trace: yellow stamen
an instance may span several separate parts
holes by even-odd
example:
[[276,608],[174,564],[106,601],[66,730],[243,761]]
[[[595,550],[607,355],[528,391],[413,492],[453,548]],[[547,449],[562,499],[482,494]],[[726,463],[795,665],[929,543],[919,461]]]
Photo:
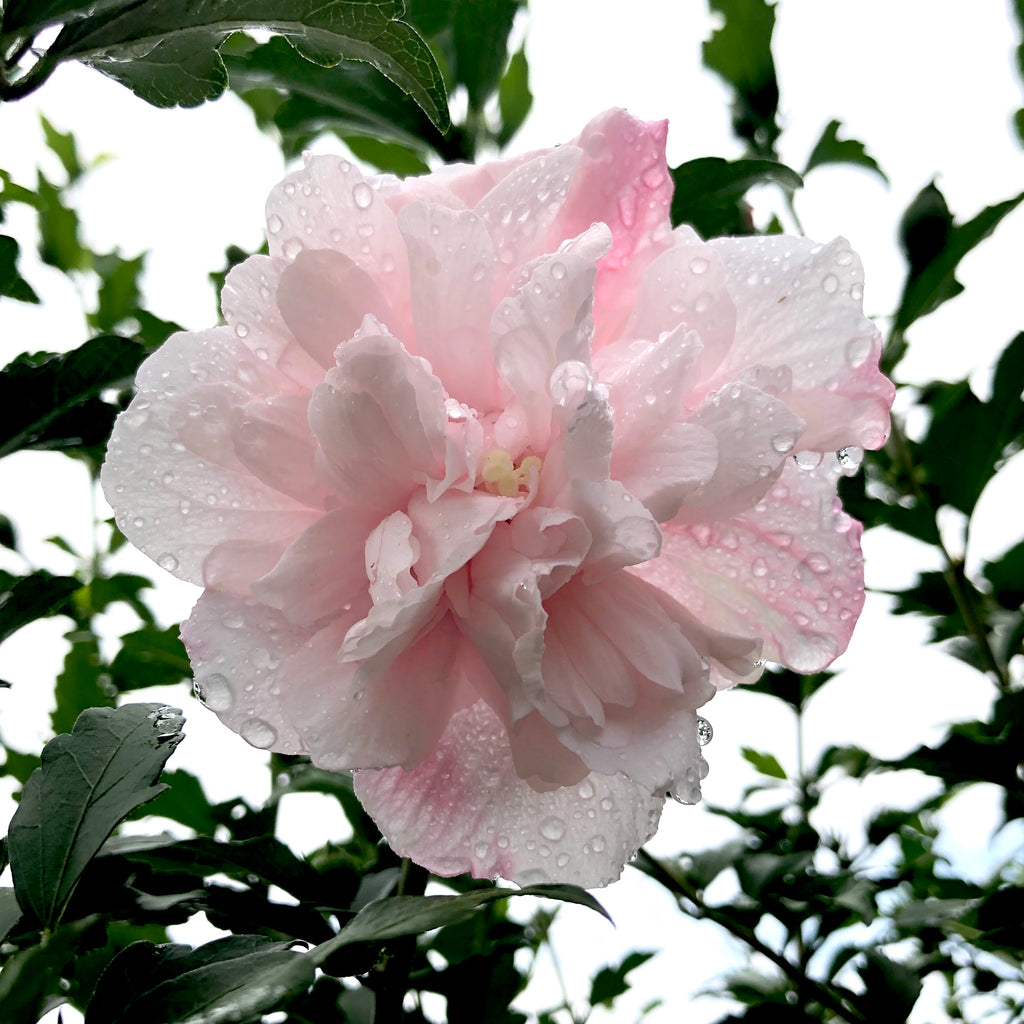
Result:
[[531,473],[534,469],[539,473],[543,461],[536,455],[525,456],[518,467],[515,466],[508,451],[504,449],[496,448],[485,454],[481,462],[480,477],[486,490],[493,494],[499,494],[505,497],[515,497],[523,490],[530,487]]

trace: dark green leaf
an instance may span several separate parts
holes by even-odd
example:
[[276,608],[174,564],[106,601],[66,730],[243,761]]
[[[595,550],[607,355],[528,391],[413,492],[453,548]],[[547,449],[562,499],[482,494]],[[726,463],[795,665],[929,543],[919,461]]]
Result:
[[38,172],[37,181],[36,203],[39,214],[40,241],[39,246],[40,257],[46,263],[66,272],[88,269],[91,263],[92,255],[79,239],[79,222],[77,214],[64,203],[61,190],[53,185],[43,176],[42,172]]
[[497,138],[498,146],[503,147],[509,143],[522,125],[531,108],[533,99],[529,86],[529,70],[525,50],[521,48],[511,57],[508,67],[499,84],[498,91],[498,102],[501,119],[501,125]]
[[13,888],[3,887],[0,891],[0,944],[4,940],[22,916]]
[[997,364],[992,396],[986,403],[978,399],[966,381],[954,384],[936,383],[925,389],[921,397],[932,409],[933,417],[927,435],[917,448],[917,460],[923,467],[928,487],[933,490],[932,501],[935,508],[949,504],[969,515],[1008,448],[1019,449],[1024,436],[1024,402],[1021,398],[1021,382],[1024,378],[1024,335],[1022,331],[1004,350]]
[[101,279],[97,311],[89,317],[90,325],[99,331],[110,332],[125,320],[136,315],[140,300],[138,280],[144,268],[145,254],[126,260],[116,253],[96,256],[95,268]]
[[45,116],[39,115],[47,146],[59,159],[67,175],[69,185],[73,183],[83,174],[85,169],[80,161],[74,137],[70,132],[62,133],[53,126]]
[[193,105],[221,94],[228,80],[217,47],[225,36],[242,26],[262,28],[290,38],[307,58],[329,67],[346,58],[369,62],[413,98],[442,131],[448,126],[447,102],[439,70],[427,44],[411,26],[401,20],[402,4],[391,0],[352,0],[324,5],[314,0],[150,0],[145,5],[133,4],[123,9],[87,18],[65,28],[50,50],[62,59],[75,58],[127,79],[126,83],[147,99],[164,107],[177,104]]
[[726,234],[750,234],[754,230],[749,210],[742,197],[752,186],[772,183],[790,191],[802,187],[802,180],[798,174],[782,164],[768,160],[753,159],[728,162],[720,157],[694,159],[671,170],[675,186],[671,210],[672,224],[689,223],[705,238]]
[[1021,541],[1002,555],[999,559],[986,564],[983,569],[983,574],[992,586],[995,597],[1004,608],[1015,609],[1024,604],[1024,541]]
[[0,769],[0,775],[14,778],[23,785],[28,779],[39,764],[38,756],[17,751],[4,744],[5,760]]
[[19,246],[15,239],[6,235],[0,235],[0,296],[5,296],[20,301],[39,304],[39,299],[35,292],[20,274],[17,267],[17,261],[19,253]]
[[80,716],[72,733],[58,736],[44,747],[40,768],[29,778],[10,826],[9,841],[11,864],[19,905],[49,928],[56,923],[81,874],[118,823],[136,807],[158,795],[163,787],[156,784],[161,768],[182,738],[180,712],[155,704],[135,704],[116,709],[89,709]]
[[178,626],[172,626],[162,630],[150,625],[122,637],[122,646],[111,663],[109,669],[113,685],[121,692],[157,685],[173,684],[190,677],[191,669],[186,650],[180,640]]
[[86,1018],[87,1024],[196,1024],[244,1024],[278,1008],[289,996],[306,990],[313,983],[314,971],[309,956],[289,950],[290,943],[271,942],[261,936],[238,935],[219,939],[193,950],[180,946],[153,946],[147,942],[130,945],[111,963],[100,982]]
[[64,989],[61,983],[78,950],[102,942],[103,924],[97,915],[61,926],[38,944],[15,954],[7,960],[0,975],[0,1024],[35,1024],[48,1010],[65,1000]]
[[376,941],[416,934],[462,921],[471,916],[477,908],[489,902],[514,896],[529,895],[577,903],[594,910],[611,920],[602,906],[587,891],[571,885],[535,885],[518,890],[496,889],[474,890],[458,896],[395,896],[371,903],[356,915],[335,938],[311,951],[310,956],[319,964],[336,950],[350,943]]
[[971,899],[937,899],[913,900],[899,907],[893,916],[897,924],[903,929],[914,930],[930,926],[943,925],[964,916],[981,905],[982,898]]
[[860,971],[866,990],[862,999],[871,1009],[870,1019],[881,1024],[902,1024],[910,1014],[921,992],[922,982],[916,973],[908,967],[892,960],[876,950],[867,950],[866,955],[866,966]]
[[771,48],[771,43],[775,20],[775,7],[764,0],[711,0],[710,9],[724,17],[725,21],[702,46],[703,60],[706,67],[715,72],[733,89],[733,129],[738,136],[746,141],[754,155],[775,158],[774,146],[779,134],[776,118],[779,94]]
[[343,139],[354,156],[361,162],[375,167],[380,171],[393,173],[401,177],[424,174],[429,171],[429,166],[416,151],[399,143],[382,141],[364,136],[347,136]]
[[162,319],[145,310],[137,309],[133,315],[139,326],[137,335],[137,339],[150,351],[158,347],[173,333],[182,331],[183,327],[175,322]]
[[70,732],[79,716],[86,708],[99,707],[112,707],[114,703],[114,691],[109,685],[101,663],[98,638],[92,631],[82,628],[66,635],[72,644],[65,658],[62,671],[57,678],[55,690],[56,705],[51,715],[51,726],[55,734]]
[[629,990],[630,985],[626,978],[629,973],[655,956],[655,951],[634,951],[627,955],[619,965],[603,967],[593,978],[589,1000],[592,1007],[601,1004],[610,1009],[616,998]]
[[873,157],[868,154],[863,143],[852,139],[838,139],[838,133],[842,123],[838,120],[832,120],[825,128],[810,155],[803,173],[805,176],[816,167],[828,164],[850,164],[863,167],[879,175],[887,183],[888,179]]
[[59,449],[106,441],[117,409],[98,398],[103,391],[128,384],[146,353],[137,342],[117,336],[100,336],[65,354],[42,353],[20,356],[6,366],[0,375],[0,457],[24,448]]
[[741,750],[742,756],[761,773],[767,776],[778,779],[787,779],[787,774],[775,756],[768,753],[759,752],[749,747],[743,746]]
[[381,141],[395,142],[421,152],[428,147],[443,153],[445,149],[444,139],[418,106],[376,69],[361,62],[345,62],[333,68],[323,68],[304,59],[285,38],[276,37],[259,46],[245,36],[233,36],[222,50],[232,88],[252,106],[260,124],[280,131],[286,154],[295,154],[316,134],[328,128],[343,136],[356,134]]
[[17,543],[16,534],[13,523],[8,516],[0,513],[0,545],[11,550],[17,550]]
[[[939,243],[941,211],[937,211],[927,222],[934,225],[934,236],[926,246],[919,235],[913,246],[906,244],[911,267],[894,323],[894,331],[902,332],[919,318],[933,311],[963,289],[953,276],[962,258],[993,232],[1000,222],[1024,200],[1024,192],[1013,198],[986,208],[965,224],[953,226]],[[933,251],[931,258],[924,262],[924,252]],[[924,228],[920,226],[916,229],[923,234]],[[919,269],[915,270],[915,258]],[[916,251],[919,255],[911,256]]]
[[168,787],[142,810],[135,811],[132,816],[137,817],[147,814],[171,819],[193,829],[201,836],[211,836],[219,824],[198,778],[183,769],[163,772],[162,781]]
[[471,111],[480,112],[488,99],[497,87],[507,61],[507,42],[515,14],[519,6],[519,0],[455,0],[452,24],[455,59],[454,73],[456,82],[466,86]]
[[46,0],[8,0],[2,19],[3,34],[25,33],[33,35],[42,28],[101,11],[107,8],[125,5],[129,0]]
[[60,613],[73,593],[81,587],[81,582],[73,577],[53,576],[43,569],[28,576],[17,578],[15,582],[0,593],[0,643],[23,626],[37,619]]

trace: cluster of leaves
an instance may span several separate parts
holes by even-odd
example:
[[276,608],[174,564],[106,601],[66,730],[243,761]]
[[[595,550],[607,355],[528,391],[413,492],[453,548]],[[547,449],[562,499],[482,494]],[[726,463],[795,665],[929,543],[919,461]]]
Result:
[[[0,775],[12,779],[22,798],[0,856],[13,870],[13,888],[0,888],[0,1024],[30,1024],[54,1006],[69,1002],[94,1022],[249,1021],[276,1009],[290,1022],[428,1020],[431,997],[444,1000],[448,1021],[517,1024],[527,1018],[511,1008],[548,939],[554,912],[540,908],[524,926],[506,913],[507,891],[464,878],[446,881],[452,895],[425,896],[426,875],[395,859],[354,797],[349,780],[294,758],[272,758],[272,794],[262,806],[209,800],[196,776],[162,768],[181,738],[181,716],[159,704],[121,704],[121,694],[187,679],[190,670],[175,627],[161,628],[146,602],[147,578],[106,568],[124,538],[111,526],[88,557],[54,537],[78,567],[65,577],[34,569],[20,556],[13,523],[0,516],[0,541],[27,569],[0,573],[0,642],[36,619],[60,614],[72,622],[64,667],[56,682],[52,741],[39,757],[8,745]],[[893,596],[895,612],[929,616],[937,644],[972,667],[996,696],[986,719],[954,725],[941,742],[888,762],[858,747],[831,748],[790,776],[771,751],[744,751],[761,778],[737,807],[711,809],[734,824],[736,836],[716,849],[659,860],[643,852],[636,865],[677,897],[680,908],[746,943],[751,961],[710,989],[732,1001],[728,1021],[904,1021],[932,975],[943,978],[951,1017],[1020,1016],[1023,880],[1018,865],[995,865],[985,882],[968,881],[938,854],[938,813],[950,798],[979,781],[998,788],[1006,821],[1024,817],[1019,759],[1024,719],[1018,667],[1024,633],[1024,541],[973,574],[944,545],[938,514],[951,507],[969,524],[982,491],[1024,442],[1024,334],[1002,352],[987,400],[965,381],[932,383],[914,394],[928,414],[924,432],[908,438],[898,424],[886,449],[866,456],[863,473],[844,482],[845,505],[869,528],[882,525],[933,547],[943,567]],[[91,0],[8,0],[0,24],[0,101],[29,93],[61,63],[74,59],[113,76],[156,106],[195,105],[232,88],[290,157],[322,131],[333,132],[360,160],[402,175],[506,145],[523,121],[531,103],[525,53],[508,51],[520,0],[363,0],[326,5],[258,0]],[[19,184],[0,171],[0,223],[12,203],[36,212],[39,258],[63,272],[87,299],[87,341],[72,352],[20,355],[0,373],[0,457],[22,450],[59,451],[84,461],[93,474],[138,362],[176,326],[147,312],[138,286],[145,259],[89,250],[65,190],[87,173],[71,137],[44,123],[46,141],[64,169],[64,180]],[[806,177],[822,164],[850,164],[886,179],[876,160],[834,120],[826,125],[799,173],[779,162],[779,88],[771,46],[776,12],[766,0],[711,0],[721,23],[704,47],[704,63],[732,90],[734,130],[747,149],[742,159],[700,158],[674,168],[673,221],[691,223],[706,236],[778,231]],[[928,183],[907,210],[900,230],[908,275],[885,347],[885,369],[897,371],[914,324],[960,292],[957,266],[1023,199],[1011,196],[958,223],[935,185]],[[877,810],[856,849],[813,824],[823,793],[877,773],[911,770],[940,781],[939,794],[907,810]],[[274,836],[280,802],[303,791],[335,799],[351,826],[351,837],[300,858]],[[637,951],[594,975],[585,1012],[566,1001],[536,1016],[538,1024],[585,1020],[594,1007],[612,1007],[652,953]],[[831,677],[777,672],[756,685],[800,720]],[[14,236],[0,234],[1,301],[38,302]],[[167,929],[200,913],[230,935],[194,948],[168,940]],[[117,603],[133,610],[139,624],[111,649],[99,639],[96,617]],[[786,209],[765,224],[755,225],[747,193],[765,184],[780,188]],[[523,891],[601,910],[592,898],[568,886]],[[174,824],[174,834],[143,835],[125,819],[157,816]],[[446,95],[464,91],[466,115],[452,127]],[[710,901],[706,892],[725,875],[736,878],[732,896]]]

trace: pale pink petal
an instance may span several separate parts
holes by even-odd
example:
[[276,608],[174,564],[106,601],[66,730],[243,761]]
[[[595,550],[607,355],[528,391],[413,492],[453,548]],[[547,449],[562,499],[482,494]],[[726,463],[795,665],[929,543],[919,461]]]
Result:
[[412,535],[413,523],[405,513],[398,511],[387,517],[372,530],[366,541],[364,557],[370,596],[374,604],[401,597],[418,585],[411,571],[419,556],[419,543]]
[[394,213],[378,193],[379,180],[368,179],[349,161],[329,156],[310,156],[302,168],[290,174],[272,190],[266,204],[267,234],[270,256],[294,260],[302,250],[331,249],[346,255],[366,271],[387,295],[398,296],[406,294],[408,273],[404,247]]
[[416,353],[428,360],[434,372],[445,382],[447,394],[483,413],[493,408],[497,397],[496,381],[488,337],[492,306],[492,288],[494,273],[494,250],[482,219],[471,211],[454,211],[441,206],[418,203],[403,208],[398,219],[408,252]]
[[787,365],[792,371],[791,409],[808,423],[801,447],[831,452],[846,445],[879,448],[889,433],[889,411],[894,393],[893,385],[877,369],[881,340],[877,329],[862,313],[863,273],[860,261],[842,237],[823,247],[805,239],[776,236],[736,239],[718,239],[710,243],[725,263],[738,313],[736,341],[714,375],[713,382],[722,382],[750,364]]
[[663,801],[622,777],[591,774],[576,785],[538,793],[519,777],[513,765],[504,727],[483,701],[454,715],[434,752],[412,773],[397,769],[355,773],[356,793],[399,856],[408,856],[438,875],[449,876],[468,871],[479,877],[503,876],[521,885],[549,882],[570,882],[586,887],[602,886],[618,878],[625,863],[656,829]]
[[230,411],[230,441],[238,461],[256,477],[275,490],[292,497],[310,508],[323,509],[335,503],[330,490],[317,468],[316,458],[317,444],[308,422],[309,394],[289,394],[247,401],[244,405],[235,405]]
[[689,493],[676,518],[677,523],[725,518],[751,506],[762,497],[778,476],[801,436],[804,422],[794,415],[783,401],[766,392],[743,383],[733,382],[706,399],[687,421],[713,435],[717,446],[718,464],[714,474],[706,484]]
[[367,611],[367,577],[365,569],[365,542],[379,520],[373,509],[365,504],[352,503],[320,516],[290,545],[276,564],[252,586],[252,593],[265,604],[280,611],[294,625],[307,626],[350,610],[354,606]]
[[271,364],[308,393],[322,378],[322,367],[296,342],[284,321],[276,300],[282,272],[288,265],[286,261],[261,255],[254,255],[229,270],[221,296],[221,307],[224,318],[235,334],[256,357]]
[[[566,238],[580,234],[597,218],[593,218],[573,231],[566,230],[565,212],[562,207],[581,154],[574,146],[568,145],[543,153],[513,167],[475,207],[475,211],[487,227],[498,261],[499,283],[503,286],[508,274],[536,256],[554,249]],[[552,245],[548,235],[557,218],[557,238]]]
[[536,452],[545,450],[550,439],[552,406],[549,384],[552,373],[559,364],[569,361],[588,363],[593,322],[591,317],[595,271],[594,263],[575,254],[566,252],[543,257],[533,265],[529,278],[514,296],[504,299],[495,309],[490,331],[497,371],[515,396],[526,418],[527,442]]
[[415,486],[428,478],[445,476],[445,431],[447,419],[442,386],[422,360],[410,355],[384,328],[369,318],[355,338],[337,350],[337,364],[314,391],[309,405],[309,421],[319,443],[323,466],[337,490],[353,500],[371,501],[380,518],[405,503]]
[[[277,292],[277,305],[282,319],[304,350],[323,369],[335,366],[335,350],[358,331],[366,315],[372,315],[398,337],[409,336],[408,318],[399,316],[368,273],[344,253],[327,250],[301,251],[292,263],[282,271]],[[313,385],[324,378],[321,369]]]
[[737,319],[736,308],[729,290],[729,278],[722,260],[714,248],[692,238],[689,232],[677,230],[673,237],[674,245],[656,257],[646,269],[640,290],[624,332],[624,338],[653,341],[681,327],[698,334],[702,347],[697,363],[697,379],[709,379],[735,341]]
[[859,544],[862,527],[842,512],[836,495],[834,467],[824,464],[816,470],[802,470],[790,459],[780,479],[753,509],[725,521],[689,526],[665,526],[661,557],[630,570],[670,595],[710,629],[764,639],[764,657],[800,672],[816,672],[825,667],[845,649],[863,603],[863,567]]
[[287,543],[316,519],[317,512],[253,476],[235,454],[229,433],[234,401],[247,398],[232,385],[210,386],[182,394],[142,390],[115,424],[101,476],[104,491],[115,512],[115,521],[128,538],[166,570],[192,583],[203,584],[203,564],[214,549],[228,541]]

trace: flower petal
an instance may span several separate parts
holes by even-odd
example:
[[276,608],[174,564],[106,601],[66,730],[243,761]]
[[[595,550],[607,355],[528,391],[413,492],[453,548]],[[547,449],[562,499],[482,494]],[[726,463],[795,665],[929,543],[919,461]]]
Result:
[[417,203],[402,208],[398,220],[408,250],[411,294],[417,353],[428,360],[434,372],[443,380],[448,394],[471,407],[486,413],[495,406],[497,391],[489,338],[495,258],[491,240],[481,218],[472,212],[452,210],[442,206]]
[[434,752],[415,770],[360,771],[355,774],[356,794],[381,829],[394,851],[445,877],[469,871],[478,877],[502,876],[523,885],[547,882],[570,882],[586,887],[604,886],[618,877],[625,863],[656,829],[663,801],[620,776],[590,775],[576,785],[537,793],[515,773],[504,727],[482,700],[454,715]]
[[712,387],[752,364],[784,365],[792,369],[791,409],[808,423],[801,447],[821,451],[834,451],[848,445],[878,449],[887,438],[894,387],[877,369],[881,340],[875,326],[862,314],[863,271],[859,260],[842,237],[823,247],[805,239],[775,236],[716,240],[709,244],[720,255],[727,270],[738,313],[735,342],[714,375]]
[[863,567],[859,544],[862,527],[843,513],[835,493],[835,458],[814,470],[801,470],[789,459],[780,478],[754,509],[716,523],[665,527],[661,557],[655,561],[633,567],[631,571],[671,596],[713,630],[764,639],[764,656],[802,673],[820,671],[845,650],[863,602]]
[[410,354],[374,320],[368,317],[357,336],[337,350],[337,364],[314,391],[309,404],[309,421],[319,443],[323,467],[340,493],[353,500],[369,501],[379,513],[378,518],[403,505],[417,483],[445,476],[446,415],[442,385],[423,362]]

